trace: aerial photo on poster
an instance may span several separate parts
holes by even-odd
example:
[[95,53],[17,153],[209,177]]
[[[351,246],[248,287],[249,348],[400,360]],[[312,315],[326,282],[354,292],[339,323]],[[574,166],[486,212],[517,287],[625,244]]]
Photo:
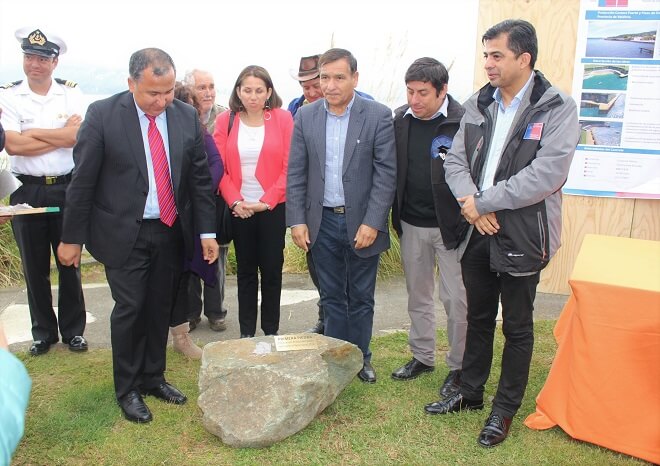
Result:
[[580,127],[581,131],[579,144],[605,146],[620,146],[621,142],[622,122],[580,120]]
[[629,66],[617,64],[585,64],[584,68],[582,89],[608,90],[626,90],[628,85]]
[[625,101],[625,94],[621,93],[607,93],[585,92],[581,94],[580,109],[580,116],[589,118],[593,117],[614,118],[622,119],[624,115]]

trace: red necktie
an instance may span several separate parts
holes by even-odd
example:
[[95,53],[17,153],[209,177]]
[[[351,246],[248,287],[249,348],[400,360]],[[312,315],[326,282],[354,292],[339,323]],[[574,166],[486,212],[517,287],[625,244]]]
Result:
[[148,134],[148,138],[156,183],[157,195],[160,212],[160,218],[163,223],[171,227],[177,218],[177,214],[170,174],[168,162],[162,137],[155,123],[155,116],[145,115],[149,121]]

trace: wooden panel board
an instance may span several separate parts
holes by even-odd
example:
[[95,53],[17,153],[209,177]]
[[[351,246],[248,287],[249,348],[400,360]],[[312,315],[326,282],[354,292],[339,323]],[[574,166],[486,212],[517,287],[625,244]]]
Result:
[[640,239],[660,241],[660,200],[638,199],[635,203],[630,237]]
[[579,9],[579,0],[480,0],[477,34],[475,41],[475,67],[474,86],[475,90],[483,86],[487,81],[483,66],[481,36],[491,26],[505,19],[511,18],[527,20],[535,26],[539,42],[539,50],[537,63],[535,67],[543,72],[552,83],[567,93],[571,94]]
[[576,196],[563,196],[562,223],[562,246],[548,266],[542,273],[539,291],[543,292],[569,294],[570,290],[568,280],[585,235],[589,233],[623,237],[629,237],[635,199],[616,199]]

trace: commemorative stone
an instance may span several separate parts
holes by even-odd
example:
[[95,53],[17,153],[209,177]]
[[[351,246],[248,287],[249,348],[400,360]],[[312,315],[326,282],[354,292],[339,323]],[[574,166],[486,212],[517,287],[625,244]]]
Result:
[[207,430],[220,438],[225,444],[235,447],[264,447],[269,446],[301,430],[337,398],[363,366],[362,352],[354,344],[317,334],[290,335],[261,337],[210,343],[204,347],[199,378],[200,397],[197,402],[203,413],[203,425]]

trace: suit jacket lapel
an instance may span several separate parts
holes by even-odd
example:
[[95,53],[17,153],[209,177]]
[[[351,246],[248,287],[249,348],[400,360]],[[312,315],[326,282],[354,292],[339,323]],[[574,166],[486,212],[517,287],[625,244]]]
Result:
[[170,105],[166,110],[168,134],[170,165],[170,169],[175,197],[176,197],[180,183],[182,169],[183,147],[182,127],[177,109]]
[[133,155],[137,166],[146,183],[148,184],[148,176],[146,158],[146,153],[142,137],[141,127],[132,93],[127,92],[121,104],[121,119],[123,123],[127,141],[130,147],[130,151]]
[[352,158],[358,146],[361,142],[359,138],[365,121],[364,109],[363,105],[362,98],[355,94],[355,99],[352,107],[348,125],[345,145],[342,174],[345,174]]
[[401,206],[407,173],[408,157],[408,143],[410,124],[410,117],[403,116],[394,120],[397,151],[397,199],[400,208]]
[[318,107],[317,111],[314,114],[312,124],[312,128],[318,128],[318,133],[316,136],[316,147],[320,168],[321,176],[324,181],[325,177],[326,147],[326,113],[325,106],[321,103]]

